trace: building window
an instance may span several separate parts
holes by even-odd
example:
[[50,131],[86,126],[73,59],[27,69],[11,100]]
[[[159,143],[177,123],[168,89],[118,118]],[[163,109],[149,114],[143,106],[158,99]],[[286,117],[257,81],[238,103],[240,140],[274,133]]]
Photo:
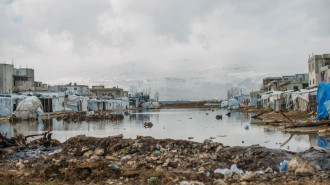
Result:
[[311,79],[310,81],[310,86],[311,84]]
[[313,80],[313,86],[315,83],[314,78]]

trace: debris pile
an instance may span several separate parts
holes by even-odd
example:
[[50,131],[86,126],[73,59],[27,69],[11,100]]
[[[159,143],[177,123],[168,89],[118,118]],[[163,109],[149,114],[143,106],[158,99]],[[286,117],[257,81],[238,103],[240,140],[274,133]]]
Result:
[[51,119],[55,118],[58,120],[63,120],[67,122],[89,121],[110,120],[115,121],[119,120],[123,120],[124,118],[123,114],[106,113],[94,114],[87,114],[89,113],[84,111],[80,112],[66,111],[68,112],[61,112],[50,114],[46,113],[42,118],[43,119]]
[[153,127],[153,123],[151,122],[145,122],[144,124],[144,128],[152,128]]
[[[298,158],[294,156],[288,164],[288,169],[286,173],[279,173],[279,164],[285,160],[290,160],[292,155],[283,151],[265,148],[258,145],[254,145],[247,147],[229,147],[222,144],[206,140],[202,143],[183,140],[161,139],[155,139],[151,137],[138,136],[137,139],[123,139],[123,135],[112,136],[103,138],[88,137],[81,135],[69,139],[59,146],[61,150],[51,155],[39,157],[37,161],[35,158],[24,158],[13,163],[0,163],[2,169],[6,164],[6,169],[17,169],[24,171],[21,173],[16,173],[22,181],[27,180],[32,183],[35,180],[47,182],[52,181],[57,184],[67,183],[72,184],[76,183],[103,184],[109,183],[110,184],[126,183],[131,184],[146,184],[150,183],[163,184],[190,184],[194,183],[216,184],[227,183],[229,184],[247,182],[256,183],[271,183],[284,184],[293,181],[310,184],[319,183],[330,183],[328,167],[330,161],[324,161],[329,157],[329,153],[319,153],[312,156],[317,156],[319,160],[314,160],[318,164],[318,169],[302,157]],[[32,173],[19,176],[25,171],[30,171],[33,169]],[[7,176],[5,172],[3,178],[8,179],[14,176]],[[326,163],[321,166],[320,163]],[[320,171],[326,171],[322,174]],[[299,165],[295,168],[295,164]]]

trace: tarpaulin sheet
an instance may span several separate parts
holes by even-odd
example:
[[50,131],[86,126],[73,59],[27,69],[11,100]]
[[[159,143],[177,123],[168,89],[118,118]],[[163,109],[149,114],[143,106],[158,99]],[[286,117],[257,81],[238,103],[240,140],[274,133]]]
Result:
[[320,82],[318,86],[317,97],[317,114],[318,112],[317,119],[320,120],[326,118],[326,117],[328,114],[328,110],[325,104],[329,99],[330,101],[330,83],[326,83]]

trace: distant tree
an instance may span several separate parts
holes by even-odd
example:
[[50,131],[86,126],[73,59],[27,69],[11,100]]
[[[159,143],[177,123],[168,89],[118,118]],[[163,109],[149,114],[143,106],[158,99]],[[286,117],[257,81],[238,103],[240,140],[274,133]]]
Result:
[[157,90],[154,95],[154,99],[155,101],[159,101],[159,92]]
[[233,87],[227,90],[227,98],[230,99],[233,97],[241,94],[242,90],[241,90],[237,87]]

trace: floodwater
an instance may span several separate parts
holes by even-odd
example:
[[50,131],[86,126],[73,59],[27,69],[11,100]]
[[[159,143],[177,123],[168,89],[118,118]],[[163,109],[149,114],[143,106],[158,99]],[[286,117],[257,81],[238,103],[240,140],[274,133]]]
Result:
[[[233,112],[230,117],[226,116],[227,110],[221,109],[214,109],[214,111],[207,109],[162,109],[160,110],[155,110],[133,111],[121,121],[75,122],[68,123],[54,119],[45,121],[10,123],[0,124],[0,129],[1,133],[7,133],[7,137],[15,135],[17,133],[23,133],[24,135],[37,134],[52,129],[53,131],[53,138],[60,140],[62,142],[73,136],[84,134],[88,136],[103,137],[120,134],[124,134],[124,138],[136,138],[137,135],[150,136],[159,139],[167,138],[188,140],[188,137],[193,137],[192,141],[202,142],[206,139],[211,139],[216,142],[220,142],[226,145],[233,146],[248,146],[256,144],[270,148],[280,148],[292,151],[303,151],[313,146],[320,146],[324,142],[328,143],[330,140],[329,138],[322,138],[316,135],[294,135],[292,139],[285,145],[281,147],[280,145],[290,138],[290,135],[279,131],[274,128],[250,124],[252,114],[247,113]],[[151,121],[153,124],[153,128],[145,128],[143,123]],[[217,120],[215,115],[223,115],[223,120]]]

